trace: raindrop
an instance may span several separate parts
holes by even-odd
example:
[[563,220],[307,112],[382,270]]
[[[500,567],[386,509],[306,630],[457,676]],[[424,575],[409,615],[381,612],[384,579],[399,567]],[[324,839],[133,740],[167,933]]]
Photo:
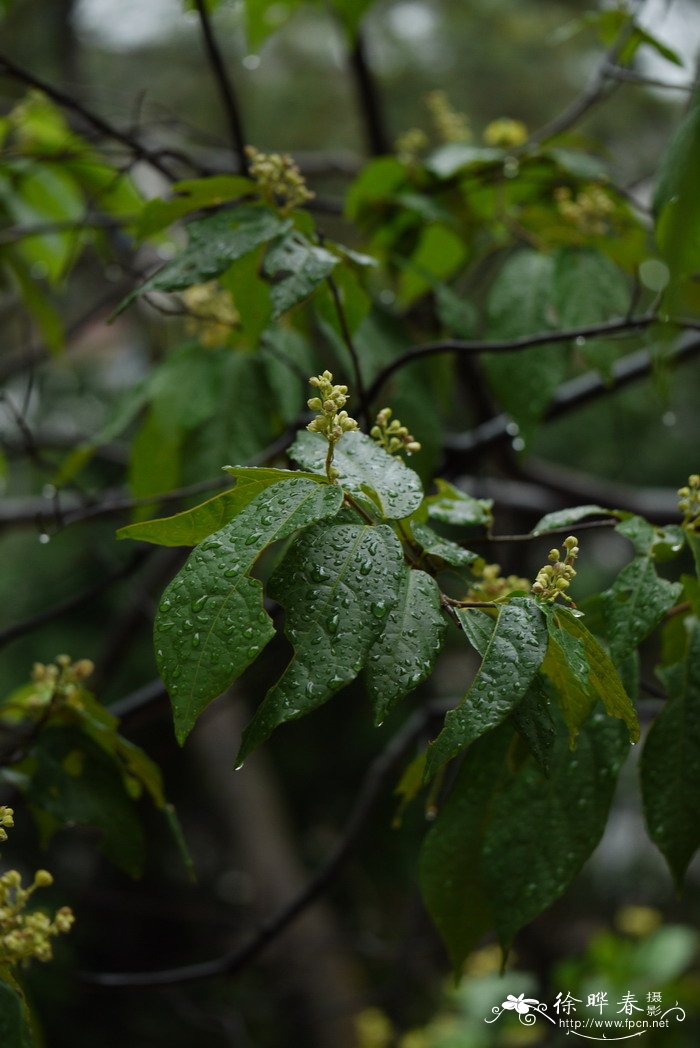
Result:
[[159,609],[161,612],[165,612],[169,610],[171,606],[171,601],[167,598],[160,602]]
[[259,541],[260,537],[258,533],[250,533],[245,540],[245,545],[250,546]]
[[43,532],[39,534],[38,539],[39,543],[46,544],[50,541],[50,537],[48,533]]
[[327,624],[327,629],[331,634],[335,634],[337,631],[339,623],[339,617],[336,612],[329,620]]
[[360,564],[359,571],[362,576],[366,576],[369,575],[372,569],[372,560],[367,559]]
[[371,602],[370,609],[372,614],[375,618],[382,619],[386,616],[388,610],[385,602],[381,601]]
[[580,348],[586,345],[586,337],[578,335],[575,339],[575,345]]
[[199,647],[200,643],[200,635],[199,633],[195,633],[192,638],[192,646],[195,647]]
[[257,654],[259,650],[259,646],[253,645],[248,649],[247,654],[248,658],[253,658]]
[[203,595],[193,601],[191,606],[194,613],[198,612],[202,610],[208,599],[208,595]]

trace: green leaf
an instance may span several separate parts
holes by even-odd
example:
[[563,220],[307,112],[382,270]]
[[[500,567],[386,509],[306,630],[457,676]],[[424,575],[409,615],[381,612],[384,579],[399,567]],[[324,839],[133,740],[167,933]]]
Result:
[[0,968],[0,1044],[5,1048],[35,1048],[36,1043],[32,1033],[27,1004],[9,968],[6,972]]
[[258,347],[262,333],[266,330],[272,318],[273,306],[269,285],[261,276],[263,258],[266,247],[262,246],[234,261],[219,277],[219,283],[231,293],[236,310],[240,319],[240,331],[243,335],[248,346],[253,349]]
[[479,554],[463,548],[456,543],[444,538],[427,525],[413,522],[411,529],[413,537],[425,552],[444,561],[452,566],[459,567],[472,565],[481,558]]
[[604,831],[618,773],[630,748],[621,726],[601,715],[594,715],[582,731],[574,758],[561,739],[548,777],[533,762],[526,762],[499,790],[493,800],[482,851],[482,878],[486,885],[499,937],[504,950],[508,948],[517,932],[546,909],[562,895],[597,845]]
[[[168,492],[177,488],[181,481],[181,457],[183,433],[168,426],[163,427],[155,411],[151,408],[131,443],[128,476],[129,488],[132,495],[136,500],[153,496],[156,503],[158,495]],[[133,511],[133,519],[138,520],[149,515],[155,506],[137,505]]]
[[556,741],[556,727],[552,716],[549,697],[541,673],[537,672],[528,690],[511,715],[510,720],[525,743],[543,772],[548,776],[550,769],[553,749]]
[[[626,276],[607,256],[592,248],[562,248],[556,255],[553,276],[552,301],[562,328],[576,328],[626,316],[631,300],[629,282]],[[610,374],[613,362],[618,354],[617,344],[613,341],[605,342],[599,339],[588,340],[581,347],[581,351],[588,361],[601,369],[606,376]]]
[[25,792],[30,805],[37,807],[62,824],[96,828],[100,833],[99,847],[108,859],[132,876],[139,877],[143,862],[144,836],[133,802],[126,792],[122,776],[111,757],[82,731],[76,728],[51,726],[43,729],[28,755],[27,766],[34,769],[27,779]]
[[653,204],[656,220],[656,239],[661,255],[670,267],[672,276],[677,278],[693,272],[700,266],[700,204],[698,200],[697,187],[700,182],[700,93],[695,96],[691,107],[675,134],[661,162]]
[[643,556],[636,558],[622,569],[612,586],[601,594],[603,614],[606,626],[605,634],[613,659],[618,661],[634,650],[649,635],[680,596],[682,588],[679,583],[672,583],[658,576],[652,558]]
[[185,180],[175,183],[172,187],[174,195],[169,201],[158,198],[150,200],[146,203],[135,225],[135,235],[140,238],[145,238],[161,230],[181,218],[199,209],[223,204],[252,191],[256,188],[251,180],[243,176],[219,175],[199,179]]
[[269,691],[244,734],[238,758],[240,763],[281,724],[305,715],[327,701],[333,694],[353,680],[366,662],[368,653],[382,630],[397,599],[403,561],[401,547],[391,528],[385,525],[375,527],[348,525],[312,528],[296,540],[270,581],[270,593],[286,610],[285,632],[294,648],[293,656],[279,680]]
[[422,228],[417,245],[406,264],[399,283],[398,300],[403,307],[407,307],[433,287],[435,283],[451,276],[459,268],[466,258],[468,250],[463,238],[455,232],[440,223],[432,223]]
[[274,634],[273,623],[262,607],[262,587],[259,580],[247,577],[258,556],[268,545],[318,521],[335,516],[343,500],[341,488],[301,478],[267,488],[245,505],[231,522],[195,548],[182,570],[164,591],[155,621],[154,636],[158,668],[172,699],[177,739],[182,744],[204,708],[246,669]]
[[610,515],[611,511],[597,505],[591,504],[551,512],[542,517],[532,530],[531,535],[538,535],[574,524],[587,517],[602,515],[606,516]]
[[682,661],[659,672],[669,694],[669,700],[655,720],[648,735],[641,758],[641,782],[645,815],[650,836],[665,857],[679,886],[682,882],[689,862],[700,844],[700,821],[697,816],[700,805],[700,622],[693,616],[685,620],[686,649]]
[[630,740],[635,743],[639,738],[639,725],[636,713],[611,659],[592,634],[571,611],[561,606],[550,605],[544,608],[549,636],[549,643],[542,669],[554,686],[557,700],[565,719],[572,743],[596,701],[600,700],[609,716],[622,719],[628,728]]
[[252,251],[260,245],[283,233],[291,227],[290,221],[282,219],[274,212],[262,206],[241,206],[231,210],[222,211],[187,224],[188,243],[184,251],[131,293],[119,306],[115,315],[122,311],[138,296],[153,291],[176,291],[210,280],[223,272],[237,259]]
[[700,578],[700,534],[695,533],[688,531],[686,534],[687,542],[692,553],[695,566],[696,575]]
[[505,726],[480,739],[467,751],[454,786],[435,823],[427,834],[421,849],[419,864],[419,879],[423,900],[447,948],[454,970],[460,971],[463,961],[487,931],[493,927],[494,917],[487,890],[482,877],[479,858],[498,782],[503,773],[506,754],[512,738],[512,730]]
[[365,680],[374,711],[375,723],[381,724],[392,708],[430,675],[440,650],[446,625],[441,612],[440,593],[434,578],[422,571],[404,566],[402,573],[396,603],[389,612],[383,632],[371,649],[365,667]]
[[[551,257],[526,248],[507,260],[493,284],[487,303],[488,337],[495,340],[506,339],[542,332],[552,328],[551,304],[554,263]],[[531,430],[544,414],[556,389],[566,375],[568,351],[564,345],[550,344],[513,352],[485,353],[480,357],[489,380],[502,408],[525,430]]]
[[192,508],[169,517],[141,522],[123,527],[117,531],[117,537],[145,541],[164,546],[195,546],[229,522],[262,491],[274,484],[303,477],[318,483],[324,483],[326,479],[314,474],[278,469],[232,466],[224,467],[237,481],[236,486]]
[[360,173],[350,186],[346,196],[345,209],[347,217],[352,220],[358,220],[363,209],[367,204],[373,204],[393,196],[398,187],[406,181],[406,170],[399,160],[394,157],[380,157],[366,164]]
[[493,517],[491,510],[494,500],[486,499],[476,499],[445,481],[441,479],[436,479],[437,494],[425,498],[425,505],[430,518],[439,522],[462,527],[483,525],[487,526],[492,523]]
[[489,618],[481,611],[458,609],[456,613],[465,634],[483,657],[482,663],[462,702],[447,714],[442,732],[428,749],[427,776],[432,777],[442,765],[478,738],[504,721],[525,695],[545,655],[547,643],[547,629],[539,606],[529,598],[515,598],[498,609],[496,622],[486,645],[484,635],[485,623]]
[[[338,483],[352,494],[365,496],[369,493],[375,497],[377,504],[386,518],[400,519],[410,515],[421,504],[423,493],[419,476],[397,457],[389,455],[371,438],[359,432],[349,432],[336,444],[333,462],[334,466],[339,472]],[[327,443],[321,435],[303,430],[298,435],[289,452],[290,457],[304,468],[316,473],[325,474]]]
[[312,245],[299,232],[293,232],[270,246],[264,261],[264,271],[272,283],[270,294],[273,306],[273,317],[277,318],[283,313],[310,296],[330,274],[339,262],[338,258],[326,249]]

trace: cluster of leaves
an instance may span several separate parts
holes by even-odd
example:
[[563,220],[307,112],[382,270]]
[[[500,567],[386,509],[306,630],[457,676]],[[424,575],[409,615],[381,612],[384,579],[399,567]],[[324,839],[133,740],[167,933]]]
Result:
[[[325,237],[299,173],[288,159],[249,151],[250,176],[221,174],[175,182],[164,197],[143,201],[129,178],[73,131],[49,100],[34,93],[0,123],[0,206],[7,221],[37,227],[3,245],[2,264],[50,347],[59,348],[62,336],[53,297],[88,241],[108,256],[109,236],[91,216],[113,220],[135,248],[174,247],[173,257],[127,294],[117,314],[138,300],[184,312],[190,337],[171,348],[93,437],[64,460],[53,479],[57,487],[73,484],[99,445],[132,432],[128,482],[135,501],[148,502],[186,482],[208,480],[225,461],[266,461],[277,437],[304,424],[305,376],[332,361],[354,384],[365,432],[350,430],[336,404],[319,401],[323,424],[299,432],[288,453],[296,468],[226,466],[235,483],[208,500],[169,517],[150,519],[142,504],[119,537],[194,550],[161,597],[155,624],[155,659],[172,701],[176,737],[183,744],[202,712],[258,658],[276,633],[274,606],[282,608],[292,656],[244,732],[239,763],[287,721],[308,715],[362,674],[377,725],[431,675],[450,629],[474,651],[479,669],[429,747],[405,771],[400,790],[408,802],[426,787],[445,800],[421,850],[422,893],[456,967],[491,928],[507,950],[516,933],[564,892],[601,838],[621,764],[638,738],[639,646],[657,631],[661,650],[659,678],[670,699],[647,735],[640,764],[648,829],[679,882],[700,841],[695,814],[700,793],[700,680],[697,482],[682,495],[683,524],[658,528],[640,517],[591,504],[548,515],[532,531],[533,538],[570,528],[586,517],[607,518],[634,553],[612,585],[579,608],[560,599],[573,577],[574,535],[533,582],[501,574],[470,547],[491,539],[492,507],[433,475],[443,447],[443,428],[461,417],[454,393],[462,378],[455,355],[430,366],[430,353],[480,350],[477,372],[524,448],[548,413],[562,381],[592,367],[609,380],[621,350],[614,332],[633,333],[626,346],[667,345],[688,318],[697,325],[700,246],[698,104],[692,105],[662,164],[654,200],[654,226],[614,183],[602,155],[575,135],[540,139],[503,124],[485,145],[448,141],[426,155],[382,156],[367,164],[347,192],[344,215],[365,254]],[[0,724],[13,733],[1,777],[26,795],[45,841],[64,823],[96,827],[103,852],[131,875],[141,869],[143,837],[133,804],[144,791],[170,817],[158,769],[118,732],[115,719],[83,685],[86,668],[61,660],[0,704]],[[601,37],[626,35],[616,61],[629,64],[639,46],[653,47],[672,62],[675,56],[618,10],[595,16]],[[272,4],[246,3],[251,41],[263,39]],[[697,571],[672,582],[660,573],[690,549]],[[333,3],[352,33],[366,3]],[[373,425],[370,416],[389,380],[392,406],[405,427],[384,407]],[[427,332],[439,342],[412,356],[405,349]],[[416,452],[413,470],[400,457],[401,450]]]

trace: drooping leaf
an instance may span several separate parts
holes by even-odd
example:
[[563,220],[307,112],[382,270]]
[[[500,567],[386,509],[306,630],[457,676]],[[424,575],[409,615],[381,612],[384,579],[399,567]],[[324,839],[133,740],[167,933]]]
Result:
[[334,517],[342,502],[342,491],[336,485],[325,485],[301,477],[263,490],[228,524],[194,549],[186,564],[164,592],[155,621],[154,637],[158,667],[172,700],[177,738],[182,744],[203,709],[245,670],[274,634],[272,621],[263,608],[261,583],[247,576],[259,555],[268,545],[320,520]]
[[[697,186],[700,182],[700,94],[696,94],[693,103],[675,134],[661,163],[653,204],[656,217],[656,239],[662,256],[669,266],[673,277],[677,278],[693,272],[700,264],[700,206],[698,202]],[[672,280],[671,289],[676,283]]]
[[[348,432],[336,445],[333,464],[339,472],[338,483],[350,492],[361,496],[374,495],[374,500],[385,516],[390,519],[399,519],[410,515],[420,504],[423,493],[419,476],[397,457],[390,455],[368,436],[359,432]],[[290,457],[304,468],[316,473],[325,474],[327,443],[321,435],[303,430],[299,433],[289,452]]]
[[639,725],[636,712],[626,693],[612,660],[585,625],[565,607],[554,605],[544,608],[549,636],[547,654],[541,668],[553,685],[556,699],[566,722],[572,745],[582,725],[589,715],[596,701],[600,700],[609,716],[622,719],[628,728],[630,740],[635,743],[639,738]]
[[273,306],[273,317],[277,317],[310,296],[333,270],[340,260],[325,248],[313,245],[296,231],[280,239],[269,248],[264,263],[264,273],[272,280],[270,294]]
[[401,547],[391,528],[384,526],[344,525],[311,528],[297,539],[270,581],[270,593],[286,610],[285,632],[294,648],[294,655],[280,678],[268,693],[244,733],[238,760],[242,761],[281,724],[304,715],[326,702],[333,694],[353,680],[366,663],[368,652],[380,634],[397,599],[403,561]]
[[590,516],[609,515],[611,511],[595,504],[589,504],[556,511],[549,513],[542,517],[532,530],[531,534],[538,535],[574,524],[583,519]]
[[439,653],[446,624],[441,613],[440,594],[434,579],[423,571],[404,567],[395,606],[389,611],[382,634],[371,649],[365,667],[365,680],[374,711],[375,723],[381,723],[394,706],[429,676]]
[[447,714],[442,731],[429,748],[427,774],[430,778],[446,762],[482,735],[504,721],[525,695],[545,655],[547,644],[547,630],[540,607],[531,599],[517,597],[498,609],[496,621],[487,644],[483,645],[486,615],[480,611],[457,609],[456,613],[466,635],[483,657],[482,663],[462,702]]
[[126,791],[121,774],[108,754],[82,731],[70,727],[50,726],[44,728],[29,752],[27,762],[33,770],[26,780],[26,795],[30,805],[48,814],[60,825],[75,825],[94,828],[100,831],[99,847],[106,857],[132,876],[139,876],[143,864],[144,837],[141,825],[132,800]]
[[684,622],[685,648],[682,661],[658,671],[669,693],[669,700],[652,724],[641,758],[641,783],[646,821],[651,838],[664,855],[679,886],[683,880],[688,864],[700,844],[700,821],[697,814],[700,809],[700,622],[691,615]]
[[576,753],[572,755],[561,737],[547,777],[534,762],[527,761],[500,789],[494,797],[482,850],[482,871],[501,944],[507,950],[518,931],[546,909],[562,895],[597,845],[605,828],[619,770],[630,748],[623,727],[601,714],[593,716],[581,731]]
[[680,596],[682,588],[679,583],[672,583],[658,576],[651,556],[638,556],[621,570],[612,586],[601,595],[603,613],[606,626],[605,634],[613,659],[620,660],[636,648],[649,635]]
[[290,228],[290,222],[281,218],[274,212],[262,206],[242,206],[221,212],[193,221],[187,225],[188,243],[184,251],[131,293],[120,305],[117,312],[126,308],[135,297],[153,291],[175,291],[208,281],[223,272],[234,261]]
[[458,971],[467,955],[494,924],[494,917],[487,889],[482,877],[480,857],[485,833],[499,780],[503,776],[506,754],[512,739],[512,729],[505,725],[475,742],[467,752],[453,788],[435,823],[426,836],[421,849],[419,871],[421,893],[426,906],[447,948],[454,969]]
[[493,499],[477,499],[460,490],[448,482],[438,478],[435,482],[437,489],[437,494],[429,496],[425,500],[428,516],[432,519],[442,523],[463,527],[480,525],[489,526],[493,520],[492,511]]

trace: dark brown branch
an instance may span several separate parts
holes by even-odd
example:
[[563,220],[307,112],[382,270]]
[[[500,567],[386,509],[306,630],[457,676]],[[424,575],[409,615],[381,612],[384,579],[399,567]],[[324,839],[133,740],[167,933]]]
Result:
[[218,88],[228,125],[232,145],[241,171],[247,174],[249,166],[245,150],[246,142],[239,108],[232,81],[227,72],[211,23],[205,0],[195,0],[195,5],[198,13],[208,59]]
[[[644,349],[623,357],[614,364],[611,380],[607,381],[593,370],[560,385],[544,417],[546,422],[568,413],[576,408],[613,393],[649,375],[655,364],[654,356]],[[461,464],[465,458],[469,458],[476,452],[505,440],[512,439],[512,421],[504,414],[495,417],[467,433],[446,438],[445,445],[448,457],[453,465]],[[678,347],[666,360],[667,366],[676,366],[689,361],[700,355],[700,340],[692,340]]]
[[385,787],[405,755],[423,734],[433,719],[443,716],[449,705],[441,701],[416,711],[408,720],[371,764],[362,782],[341,839],[326,862],[308,882],[304,889],[281,910],[261,926],[249,942],[213,960],[172,969],[149,972],[119,973],[82,973],[83,980],[95,985],[116,988],[170,986],[219,976],[236,974],[247,966],[299,916],[331,886],[354,849],[361,833]]
[[336,311],[343,340],[352,360],[355,386],[360,406],[360,415],[366,425],[369,425],[369,404],[364,385],[358,352],[355,346],[337,285],[333,278],[330,274],[327,279]]
[[47,608],[35,615],[0,631],[0,650],[16,639],[34,631],[42,626],[87,604],[116,582],[127,578],[136,572],[153,551],[149,550],[140,550],[125,563],[103,575],[97,582],[76,594]]
[[364,123],[366,139],[370,155],[377,156],[391,152],[391,147],[380,107],[375,81],[368,64],[366,50],[362,32],[358,29],[354,45],[350,54],[350,62]]
[[163,160],[161,152],[152,150],[144,145],[134,136],[122,131],[97,114],[88,109],[76,99],[21,67],[4,55],[0,55],[0,74],[4,74],[26,85],[40,90],[59,106],[75,114],[100,134],[119,142],[136,157],[147,162],[170,181],[176,180],[177,176]]
[[485,352],[498,353],[520,351],[537,346],[571,341],[580,338],[597,337],[641,330],[653,324],[658,318],[653,314],[642,315],[607,321],[571,329],[543,332],[507,340],[481,340],[469,341],[454,339],[441,340],[417,346],[398,357],[379,372],[367,393],[368,401],[373,401],[389,378],[404,367],[424,358],[449,352],[464,355],[475,355]]

